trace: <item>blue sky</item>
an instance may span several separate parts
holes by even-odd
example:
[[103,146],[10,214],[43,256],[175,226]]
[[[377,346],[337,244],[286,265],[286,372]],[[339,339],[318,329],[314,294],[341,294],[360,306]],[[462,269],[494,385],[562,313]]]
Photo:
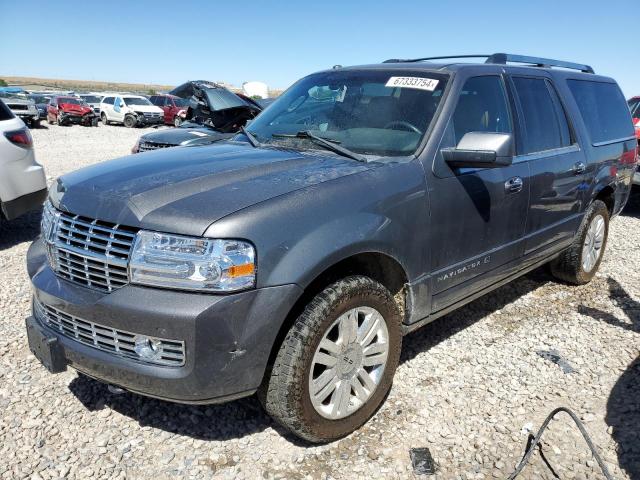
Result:
[[636,28],[632,27],[639,0],[528,0],[397,1],[351,0],[312,2],[288,2],[273,0],[235,2],[201,1],[59,1],[0,0],[0,74],[72,79],[168,84],[178,84],[188,79],[222,80],[237,85],[250,80],[265,81],[271,88],[285,88],[303,75],[339,64],[346,65],[378,62],[387,58],[451,54],[507,52],[548,57],[591,64],[597,72],[617,78],[626,96],[640,93],[640,72]]

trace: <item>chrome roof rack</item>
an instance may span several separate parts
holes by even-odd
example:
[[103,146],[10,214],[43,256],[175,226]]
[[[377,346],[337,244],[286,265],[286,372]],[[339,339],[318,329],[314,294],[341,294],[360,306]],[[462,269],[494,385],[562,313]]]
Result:
[[518,55],[502,53],[496,53],[488,55],[484,54],[478,55],[459,55],[445,56],[427,57],[412,59],[388,59],[382,63],[409,63],[434,60],[456,59],[475,58],[486,58],[485,64],[500,64],[505,65],[508,63],[518,63],[545,68],[558,67],[568,69],[577,70],[586,73],[595,73],[592,67],[588,65],[538,57]]

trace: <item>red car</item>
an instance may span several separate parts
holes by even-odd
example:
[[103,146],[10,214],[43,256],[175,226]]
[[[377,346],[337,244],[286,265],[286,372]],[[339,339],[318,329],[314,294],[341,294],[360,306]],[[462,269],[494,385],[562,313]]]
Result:
[[50,124],[57,123],[61,126],[71,124],[81,124],[85,126],[97,126],[99,118],[88,104],[81,99],[71,96],[53,96],[47,107],[47,122]]
[[636,96],[628,100],[628,105],[630,109],[632,115],[633,121],[635,128],[636,136],[640,142],[640,96]]
[[185,118],[186,112],[188,105],[188,100],[173,95],[165,94],[161,94],[159,95],[152,95],[149,99],[152,104],[157,106],[164,111],[164,123],[170,125],[179,126]]

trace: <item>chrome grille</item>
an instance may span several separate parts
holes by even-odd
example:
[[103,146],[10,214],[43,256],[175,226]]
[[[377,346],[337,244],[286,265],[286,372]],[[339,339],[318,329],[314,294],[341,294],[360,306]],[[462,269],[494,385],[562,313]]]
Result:
[[98,220],[92,219],[55,210],[48,202],[43,213],[43,234],[47,241],[49,260],[54,271],[61,277],[84,286],[103,291],[110,292],[127,284],[129,280],[127,266],[129,257],[136,234],[136,229]]
[[34,296],[34,314],[39,321],[68,338],[104,351],[144,363],[176,367],[183,366],[185,362],[185,347],[183,341],[171,340],[152,337],[148,337],[157,347],[157,358],[152,360],[140,357],[135,350],[135,343],[137,334],[97,324],[65,313],[58,309],[41,303]]
[[142,141],[139,145],[139,152],[141,152],[153,150],[163,148],[173,147],[177,145],[171,144],[158,142],[148,141]]

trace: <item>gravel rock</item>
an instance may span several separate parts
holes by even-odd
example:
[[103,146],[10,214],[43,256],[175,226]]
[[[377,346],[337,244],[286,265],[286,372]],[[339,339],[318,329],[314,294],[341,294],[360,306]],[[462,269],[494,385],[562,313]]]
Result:
[[[542,268],[407,336],[394,385],[385,405],[368,424],[347,438],[327,445],[310,446],[286,433],[263,413],[255,397],[222,405],[200,406],[177,405],[131,394],[112,395],[104,385],[71,371],[50,376],[27,349],[24,320],[30,311],[30,289],[25,269],[25,252],[38,232],[39,214],[31,214],[10,223],[0,223],[0,454],[0,479],[106,478],[125,479],[295,478],[299,479],[414,478],[408,450],[428,446],[438,467],[437,479],[506,478],[520,460],[528,435],[535,434],[549,411],[563,404],[580,415],[616,479],[637,478],[640,466],[640,200],[637,194],[624,214],[612,222],[606,254],[598,276],[588,285],[576,287],[555,282]],[[149,129],[127,129],[119,126],[61,127],[54,125],[32,131],[38,160],[46,167],[50,182],[63,173],[128,153],[138,137]],[[543,436],[542,452],[561,478],[595,478],[600,474],[578,431],[566,415],[559,415]],[[520,478],[554,478],[537,451]],[[537,351],[558,351],[577,371],[566,375],[559,366],[538,356]]]

